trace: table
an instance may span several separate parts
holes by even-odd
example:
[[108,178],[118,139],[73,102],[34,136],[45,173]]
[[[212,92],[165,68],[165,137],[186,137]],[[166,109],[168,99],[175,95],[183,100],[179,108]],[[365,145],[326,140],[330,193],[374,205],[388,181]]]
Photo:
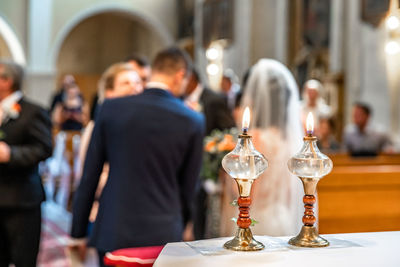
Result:
[[338,266],[342,267],[349,266],[387,266],[400,267],[400,231],[394,232],[381,232],[321,235],[329,241],[331,245],[325,248],[300,248],[291,246],[287,242],[290,237],[279,237],[257,236],[255,238],[266,246],[264,250],[256,252],[240,252],[230,251],[222,248],[223,243],[232,238],[220,238],[188,242],[180,242],[167,244],[157,259],[153,266],[156,267],[162,267],[171,266],[175,267],[186,266],[194,267],[198,266],[207,267],[217,266],[222,267],[227,266],[231,267],[238,266],[305,266],[309,267],[314,266],[322,267],[331,266]]

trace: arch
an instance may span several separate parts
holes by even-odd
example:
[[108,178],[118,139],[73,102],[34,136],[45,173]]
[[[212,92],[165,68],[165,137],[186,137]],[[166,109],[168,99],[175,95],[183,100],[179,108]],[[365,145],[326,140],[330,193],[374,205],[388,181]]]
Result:
[[131,17],[149,27],[155,31],[161,38],[166,45],[173,44],[173,37],[161,22],[155,20],[144,14],[134,10],[127,10],[126,7],[116,4],[101,4],[87,9],[79,13],[71,20],[65,25],[57,35],[53,46],[50,53],[49,62],[49,66],[53,69],[55,69],[57,58],[63,43],[68,36],[71,31],[80,23],[86,19],[93,16],[98,15],[103,13],[114,12],[127,15]]
[[24,51],[22,46],[17,37],[15,33],[6,21],[0,16],[0,34],[6,43],[14,61],[24,66],[26,65],[26,59]]

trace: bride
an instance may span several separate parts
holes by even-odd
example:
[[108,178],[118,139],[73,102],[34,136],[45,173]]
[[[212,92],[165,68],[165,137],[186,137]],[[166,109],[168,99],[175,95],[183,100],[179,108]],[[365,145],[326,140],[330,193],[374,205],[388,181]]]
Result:
[[[302,226],[301,219],[304,210],[302,202],[303,190],[300,180],[289,172],[287,166],[288,159],[300,149],[302,142],[302,129],[300,115],[300,103],[297,85],[290,71],[280,62],[270,59],[261,59],[252,67],[248,81],[244,89],[241,105],[241,109],[249,105],[251,112],[251,117],[250,133],[253,137],[255,148],[265,156],[269,163],[269,168],[253,183],[250,217],[259,222],[252,227],[253,234],[259,235],[282,236],[297,234]],[[231,235],[236,227],[233,223],[230,233],[225,228],[221,235]],[[236,212],[232,210],[231,217],[237,217],[237,207]],[[225,186],[225,190],[232,190],[233,186]]]

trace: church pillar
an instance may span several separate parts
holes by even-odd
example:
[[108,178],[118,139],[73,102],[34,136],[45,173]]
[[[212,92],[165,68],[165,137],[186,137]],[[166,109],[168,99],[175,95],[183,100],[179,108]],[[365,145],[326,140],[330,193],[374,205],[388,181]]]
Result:
[[25,90],[27,96],[42,105],[48,106],[55,83],[55,70],[48,64],[48,60],[50,48],[50,43],[53,20],[52,13],[52,6],[53,0],[29,0],[28,41],[28,57],[29,59],[27,68]]

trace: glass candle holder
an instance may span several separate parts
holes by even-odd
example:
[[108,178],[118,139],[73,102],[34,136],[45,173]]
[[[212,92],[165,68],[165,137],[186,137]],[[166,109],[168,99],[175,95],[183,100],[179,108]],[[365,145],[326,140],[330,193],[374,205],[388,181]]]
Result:
[[238,228],[234,238],[223,245],[227,249],[238,251],[254,251],[263,249],[264,245],[254,239],[250,227],[252,222],[249,213],[251,202],[251,188],[254,181],[268,167],[268,163],[264,156],[255,149],[251,140],[251,136],[247,134],[247,128],[245,128],[243,132],[239,137],[235,149],[223,157],[222,164],[224,169],[236,182],[238,186],[239,196],[237,201],[239,208],[239,216],[237,220],[237,224]]
[[300,178],[303,184],[305,193],[303,200],[305,211],[302,220],[304,224],[299,234],[295,237],[289,240],[289,244],[302,247],[324,247],[329,245],[329,242],[325,239],[319,236],[317,228],[314,225],[316,221],[316,218],[313,211],[316,200],[315,195],[317,183],[321,178],[331,172],[333,165],[332,161],[327,156],[320,152],[316,144],[317,138],[312,135],[312,131],[309,131],[307,135],[304,138],[304,144],[300,151],[288,161],[288,167],[289,171]]

